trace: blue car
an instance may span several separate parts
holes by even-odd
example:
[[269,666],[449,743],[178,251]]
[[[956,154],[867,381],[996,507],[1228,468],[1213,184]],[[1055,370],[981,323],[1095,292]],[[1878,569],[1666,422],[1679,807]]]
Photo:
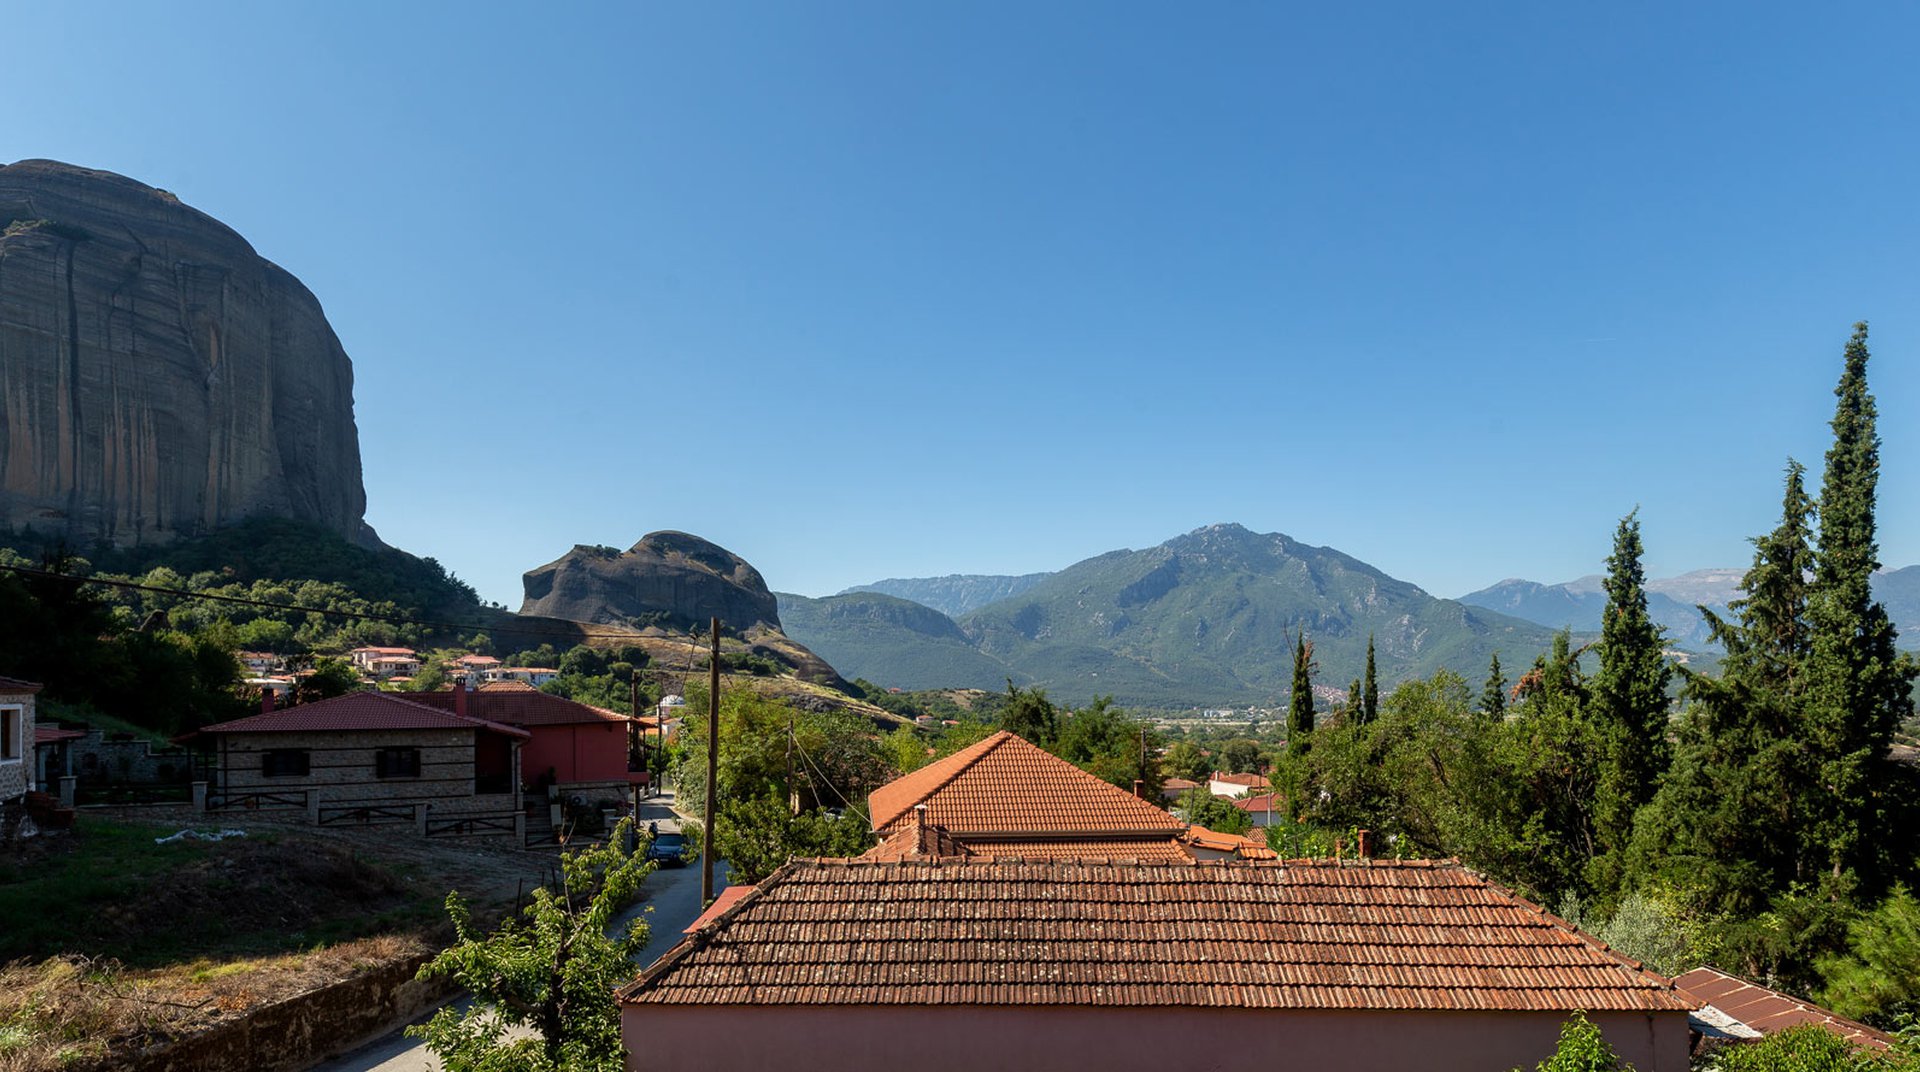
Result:
[[681,866],[685,864],[689,846],[684,834],[664,832],[654,836],[644,855],[647,861],[657,862],[664,866]]

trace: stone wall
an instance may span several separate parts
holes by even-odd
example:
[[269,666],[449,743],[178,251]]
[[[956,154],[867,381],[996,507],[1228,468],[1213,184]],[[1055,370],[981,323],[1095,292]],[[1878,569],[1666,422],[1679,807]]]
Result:
[[192,778],[192,755],[187,749],[175,746],[156,746],[152,741],[141,739],[111,739],[101,730],[93,729],[83,738],[68,743],[73,774],[87,784],[118,783],[184,783]]
[[0,711],[17,707],[23,712],[18,725],[19,739],[14,743],[15,759],[0,758],[0,801],[8,801],[20,797],[32,787],[32,764],[34,756],[34,692],[0,692]]
[[257,1009],[246,1016],[135,1054],[115,1054],[85,1071],[89,1072],[294,1072],[417,1016],[451,996],[451,987],[414,978],[427,957],[413,956],[314,991]]
[[[220,772],[218,790],[227,793],[321,791],[323,803],[403,801],[445,804],[474,799],[474,732],[467,729],[306,733],[246,733],[221,735],[216,754]],[[421,768],[418,777],[377,777],[377,755],[382,748],[418,748]],[[310,771],[306,776],[268,776],[263,772],[264,752],[286,749],[307,751]],[[504,809],[512,808],[510,793],[488,798]]]

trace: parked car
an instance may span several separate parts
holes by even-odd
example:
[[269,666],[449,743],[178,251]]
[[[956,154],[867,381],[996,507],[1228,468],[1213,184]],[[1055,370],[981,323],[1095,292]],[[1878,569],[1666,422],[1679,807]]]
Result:
[[656,835],[649,845],[645,854],[645,860],[657,862],[664,866],[681,866],[686,863],[689,846],[686,838],[680,833],[664,832]]

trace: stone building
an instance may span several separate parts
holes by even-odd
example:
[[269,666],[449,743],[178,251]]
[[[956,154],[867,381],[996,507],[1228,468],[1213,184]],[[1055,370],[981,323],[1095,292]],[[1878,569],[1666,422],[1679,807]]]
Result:
[[35,743],[35,699],[42,686],[38,684],[0,676],[0,804],[16,802],[29,792],[37,788],[34,775]]

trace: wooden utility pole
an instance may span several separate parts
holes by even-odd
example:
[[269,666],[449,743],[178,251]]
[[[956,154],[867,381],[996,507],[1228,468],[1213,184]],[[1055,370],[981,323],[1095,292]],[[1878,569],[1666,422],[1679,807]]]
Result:
[[720,679],[720,619],[716,616],[711,619],[710,673],[709,678],[709,722],[706,755],[706,783],[702,830],[702,905],[711,904],[714,898],[713,875],[714,830],[717,816],[717,758],[720,732],[719,709]]

